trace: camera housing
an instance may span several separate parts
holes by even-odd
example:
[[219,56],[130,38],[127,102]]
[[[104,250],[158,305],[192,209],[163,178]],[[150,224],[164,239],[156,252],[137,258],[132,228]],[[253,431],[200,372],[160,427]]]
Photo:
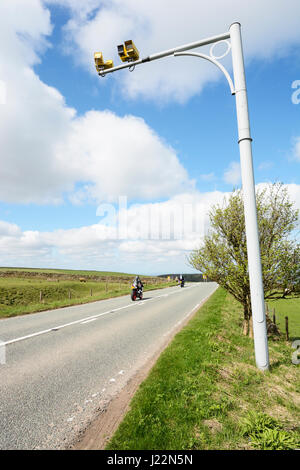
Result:
[[125,47],[127,51],[128,56],[134,61],[138,60],[139,58],[139,52],[134,43],[132,40],[127,40],[129,41],[125,41]]
[[112,60],[104,61],[102,52],[95,52],[94,55],[94,59],[95,65],[97,72],[102,72],[100,71],[105,70],[113,67],[114,65]]
[[123,44],[117,46],[118,52],[119,55],[123,63],[124,62],[128,62],[135,61],[139,59],[139,53],[135,45],[132,40],[129,40],[124,42],[124,46]]

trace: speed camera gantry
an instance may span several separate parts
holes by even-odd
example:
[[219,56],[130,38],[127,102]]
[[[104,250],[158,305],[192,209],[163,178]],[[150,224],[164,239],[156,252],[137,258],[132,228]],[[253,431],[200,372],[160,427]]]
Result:
[[[117,46],[119,56],[123,62],[133,62],[139,59],[139,53],[135,45],[132,40],[128,40],[122,44]],[[100,73],[105,70],[114,67],[113,60],[104,61],[102,52],[95,52],[94,55],[95,66],[98,73]]]

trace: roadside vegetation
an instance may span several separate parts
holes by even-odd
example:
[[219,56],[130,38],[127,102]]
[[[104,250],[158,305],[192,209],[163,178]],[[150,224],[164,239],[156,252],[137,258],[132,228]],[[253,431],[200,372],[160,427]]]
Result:
[[[216,449],[255,449],[286,450],[300,448],[300,396],[299,365],[293,365],[291,359],[293,351],[290,343],[285,341],[284,335],[269,337],[270,371],[262,372],[255,366],[253,340],[241,334],[243,325],[243,307],[224,288],[219,288],[196,314],[186,327],[181,330],[162,354],[147,378],[141,385],[131,403],[130,409],[106,448],[112,450],[126,450],[155,449],[159,450]],[[298,327],[300,311],[300,298],[293,299],[298,310]],[[290,301],[286,299],[285,314],[290,315]],[[291,336],[297,337],[297,331],[291,323]]]
[[[223,205],[217,205],[212,207],[209,212],[210,222],[210,231],[204,238],[202,245],[190,253],[189,262],[194,268],[199,270],[211,280],[216,282],[230,293],[243,307],[244,326],[243,330],[244,334],[253,337],[252,316],[248,267],[246,235],[242,190],[235,190],[228,199],[224,199]],[[299,212],[290,198],[286,187],[279,183],[274,183],[263,189],[257,189],[256,196],[257,213],[260,238],[260,247],[265,300],[280,296],[285,296],[291,292],[295,293],[300,292],[300,245],[297,240],[295,230],[299,221]]]
[[[117,296],[126,295],[130,295],[130,286],[134,275],[119,273],[111,273],[92,271],[48,270],[5,268],[0,269],[0,318],[8,317],[84,303],[100,300]],[[142,277],[145,291],[155,289],[171,286],[175,282],[169,282],[165,279],[153,277]]]

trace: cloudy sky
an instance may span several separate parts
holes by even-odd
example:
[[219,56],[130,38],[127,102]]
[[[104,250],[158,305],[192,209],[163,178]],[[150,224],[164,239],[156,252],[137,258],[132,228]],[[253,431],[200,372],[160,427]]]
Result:
[[[103,51],[105,59],[112,59],[119,64],[115,46],[132,38],[143,56],[227,31],[233,21],[242,23],[253,146],[256,184],[281,181],[288,186],[292,199],[300,206],[300,0],[253,0],[249,2],[238,0],[184,0],[153,0],[149,2],[139,0],[0,0],[0,266],[51,267],[108,270],[147,274],[167,272],[191,271],[186,262],[186,255],[201,242],[201,238],[208,228],[207,211],[211,205],[222,201],[231,190],[241,185],[234,98],[230,94],[227,82],[218,69],[208,62],[186,57],[171,57],[137,67],[131,74],[127,69],[100,79],[96,73],[93,61],[93,51]],[[230,54],[222,61],[232,74]]]

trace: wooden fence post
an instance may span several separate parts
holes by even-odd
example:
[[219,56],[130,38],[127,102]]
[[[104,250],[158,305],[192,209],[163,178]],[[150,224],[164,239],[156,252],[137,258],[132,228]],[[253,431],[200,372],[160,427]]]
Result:
[[286,340],[289,341],[289,337],[288,322],[288,318],[286,315],[285,320],[286,336]]
[[93,294],[93,290],[91,288],[90,293],[91,297]]
[[69,299],[71,299],[71,290],[69,288]]
[[42,302],[42,291],[40,291],[40,302]]
[[273,322],[276,326],[276,321],[275,308],[273,310]]

